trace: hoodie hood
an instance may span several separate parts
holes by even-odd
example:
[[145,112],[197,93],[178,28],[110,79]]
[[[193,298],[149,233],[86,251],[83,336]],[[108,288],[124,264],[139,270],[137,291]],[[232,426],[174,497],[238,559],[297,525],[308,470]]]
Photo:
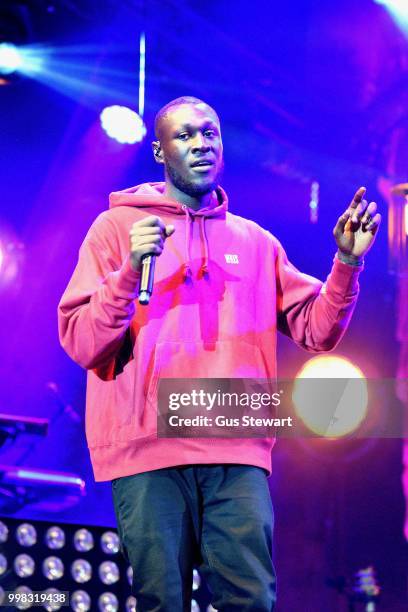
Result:
[[[224,190],[218,186],[214,192],[213,201],[209,206],[198,210],[192,209],[168,197],[164,196],[165,182],[152,182],[142,184],[119,191],[111,193],[109,197],[109,207],[112,208],[119,206],[133,206],[139,208],[146,208],[159,209],[168,213],[179,214],[181,215],[188,214],[192,216],[215,217],[225,217],[228,206],[228,199]],[[187,207],[188,213],[185,212]]]
[[184,281],[192,276],[191,261],[191,228],[192,220],[197,217],[200,227],[200,233],[204,248],[204,258],[201,268],[202,275],[207,275],[209,271],[209,244],[205,226],[206,218],[225,218],[228,207],[228,200],[225,192],[219,185],[214,192],[212,201],[208,207],[196,210],[163,195],[165,188],[165,182],[155,182],[143,184],[120,191],[111,193],[109,197],[109,208],[121,206],[133,206],[139,208],[150,209],[149,212],[165,213],[185,216],[185,261],[183,269]]

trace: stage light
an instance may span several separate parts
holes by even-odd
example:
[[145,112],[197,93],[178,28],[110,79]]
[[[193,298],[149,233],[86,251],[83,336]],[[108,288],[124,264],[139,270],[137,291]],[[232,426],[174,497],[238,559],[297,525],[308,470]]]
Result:
[[117,554],[120,549],[120,543],[119,538],[117,534],[111,531],[107,531],[102,535],[101,540],[101,547],[102,551],[106,554]]
[[197,601],[193,599],[191,603],[191,612],[200,612],[200,607],[197,602]]
[[18,49],[14,44],[6,43],[0,43],[0,73],[6,75],[11,74],[20,68],[23,64],[23,60],[21,55]]
[[47,530],[45,537],[45,542],[49,549],[54,549],[54,550],[63,548],[65,544],[65,535],[62,529],[57,526],[53,526]]
[[116,583],[119,579],[119,569],[117,565],[113,562],[109,561],[105,561],[100,565],[98,573],[100,579],[104,584],[109,585]]
[[4,574],[6,571],[8,566],[6,557],[4,555],[0,553],[0,576]]
[[74,538],[74,545],[77,551],[83,552],[87,552],[94,547],[94,540],[92,535],[90,531],[86,529],[80,529],[75,533]]
[[34,526],[28,523],[22,523],[18,528],[16,532],[16,539],[20,545],[26,547],[30,547],[36,544],[37,540],[37,534],[36,530]]
[[102,127],[107,134],[112,138],[123,144],[134,144],[142,141],[146,133],[146,129],[143,121],[137,113],[129,108],[117,105],[104,108],[100,115],[100,119]]
[[62,593],[57,589],[52,587],[47,589],[43,592],[47,595],[51,595],[52,597],[50,600],[43,604],[44,609],[48,612],[54,612],[60,610],[62,606],[56,599],[55,595],[59,595]]
[[297,375],[294,385],[292,397],[295,408],[295,413],[308,429],[319,436],[330,438],[338,438],[349,434],[358,428],[367,415],[368,395],[367,384],[363,372],[349,360],[341,357],[323,355],[312,358],[305,364]]
[[126,605],[125,603],[126,608],[126,612],[137,612],[137,601],[135,597],[131,596],[129,596],[126,601]]
[[127,579],[130,586],[132,585],[133,577],[133,570],[131,566],[129,566],[127,570]]
[[195,568],[193,571],[193,579],[192,588],[193,590],[197,590],[200,586],[201,582],[201,578],[197,570]]
[[405,33],[408,35],[408,4],[407,0],[375,0],[376,3],[384,6],[393,17],[394,19]]
[[0,522],[0,543],[3,543],[7,541],[8,537],[9,531],[6,525],[1,521]]
[[23,596],[27,596],[32,595],[33,592],[32,589],[25,585],[21,585],[15,589],[15,593],[21,595],[22,597],[14,604],[15,606],[18,610],[24,610],[28,609],[32,607],[31,603],[27,597],[26,598]]
[[91,579],[92,575],[92,567],[89,562],[83,559],[78,559],[73,562],[71,569],[71,574],[73,579],[78,583],[83,583],[87,582]]
[[117,612],[119,604],[117,597],[113,593],[109,592],[105,592],[98,598],[98,607],[101,612]]
[[[51,611],[70,607],[75,612],[86,612],[97,609],[101,612],[115,612],[121,610],[128,612],[137,612],[137,599],[131,595],[132,572],[124,556],[116,551],[119,535],[112,529],[97,527],[70,525],[57,525],[50,522],[34,521],[28,522],[8,517],[0,520],[0,536],[3,540],[0,544],[0,565],[1,585],[4,591],[29,594],[34,592],[68,594],[69,600],[61,604],[61,600],[44,602],[42,608]],[[208,595],[198,571],[194,569],[193,578],[194,599],[192,599],[192,611],[206,610],[209,603]],[[49,556],[50,549],[56,544],[61,547],[58,556]],[[20,610],[33,607],[32,602],[22,601]],[[81,547],[85,541],[85,550],[81,550],[81,558],[78,558],[78,543]],[[27,542],[33,547],[27,551]],[[2,606],[0,589],[0,610]],[[93,546],[94,541],[101,545]]]
[[60,558],[54,556],[50,556],[45,559],[42,566],[44,576],[50,580],[58,580],[63,576],[64,572],[64,566]]
[[22,578],[31,576],[35,570],[35,563],[33,559],[29,555],[25,554],[20,554],[15,558],[14,563],[14,570],[17,575]]
[[91,599],[89,595],[86,591],[81,590],[77,590],[72,593],[71,598],[71,607],[74,612],[88,612],[91,607]]

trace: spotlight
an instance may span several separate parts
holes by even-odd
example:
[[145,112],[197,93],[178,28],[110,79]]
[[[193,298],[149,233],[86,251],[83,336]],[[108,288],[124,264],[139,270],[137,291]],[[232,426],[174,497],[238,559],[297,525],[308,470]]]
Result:
[[0,552],[0,576],[1,576],[6,572],[7,568],[7,561],[6,557],[2,554]]
[[98,598],[98,609],[102,612],[117,612],[119,604],[117,597],[113,593],[109,592],[105,592]]
[[109,585],[116,583],[119,579],[119,569],[117,565],[113,562],[109,561],[105,561],[100,565],[99,570],[99,575],[100,579],[104,584]]
[[344,436],[358,429],[367,414],[368,393],[366,380],[362,371],[350,361],[344,358],[333,356],[320,356],[309,359],[296,376],[292,398],[297,416],[303,421],[307,428],[319,436],[331,438],[336,438]]
[[398,24],[405,32],[408,36],[408,5],[406,0],[375,0],[376,3],[384,6],[393,17]]
[[64,566],[60,558],[54,556],[50,556],[45,559],[42,566],[44,576],[50,580],[58,580],[63,576],[64,572]]
[[75,533],[74,538],[74,545],[77,551],[83,552],[87,552],[91,550],[94,546],[94,540],[92,535],[90,531],[86,529],[80,529]]
[[11,74],[17,70],[22,66],[23,62],[22,57],[18,49],[14,44],[6,43],[0,43],[0,74],[7,75]]
[[28,523],[23,523],[17,528],[16,535],[17,540],[20,545],[26,547],[30,547],[36,544],[37,540],[37,534],[36,530],[34,526]]
[[47,530],[45,537],[45,542],[49,549],[54,549],[54,550],[63,548],[65,544],[65,535],[62,529],[57,526],[53,526]]
[[102,127],[109,136],[121,143],[133,144],[137,142],[141,142],[147,132],[143,121],[139,115],[134,111],[126,107],[117,105],[104,108],[100,115],[100,119]]
[[126,612],[137,612],[137,607],[136,609],[137,604],[137,601],[135,597],[131,596],[129,596],[126,601],[125,605],[126,609]]
[[3,543],[7,541],[9,532],[7,527],[1,520],[0,523],[0,543]]
[[16,600],[15,607],[19,610],[25,610],[31,608],[33,604],[29,601],[29,597],[33,593],[32,589],[25,585],[21,585],[14,590],[16,594],[21,595],[17,602]]
[[76,612],[88,612],[91,607],[91,599],[87,592],[82,590],[78,590],[73,592],[71,596],[71,608]]
[[71,567],[71,574],[73,579],[78,583],[86,583],[91,579],[92,575],[92,567],[89,562],[83,559],[78,559],[74,561]]
[[119,538],[117,534],[111,531],[107,531],[102,535],[101,540],[101,547],[102,551],[106,554],[111,554],[113,555],[118,553],[120,548],[120,543]]
[[14,570],[17,575],[22,578],[25,578],[30,576],[34,573],[35,569],[35,563],[33,559],[29,555],[25,554],[20,554],[15,558],[14,563]]

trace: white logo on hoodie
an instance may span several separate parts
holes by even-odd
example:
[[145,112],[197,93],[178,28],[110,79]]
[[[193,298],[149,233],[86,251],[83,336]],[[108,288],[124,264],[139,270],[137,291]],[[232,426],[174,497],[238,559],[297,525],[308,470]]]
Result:
[[225,254],[225,257],[226,263],[233,264],[239,264],[239,259],[237,254]]

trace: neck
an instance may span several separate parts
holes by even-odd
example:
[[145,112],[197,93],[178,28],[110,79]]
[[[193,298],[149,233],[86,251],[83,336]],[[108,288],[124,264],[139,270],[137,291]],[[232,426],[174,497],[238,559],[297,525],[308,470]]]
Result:
[[212,200],[212,196],[213,192],[206,193],[206,194],[198,196],[192,196],[180,190],[171,183],[166,180],[164,195],[181,203],[184,204],[190,208],[197,210],[209,206]]

